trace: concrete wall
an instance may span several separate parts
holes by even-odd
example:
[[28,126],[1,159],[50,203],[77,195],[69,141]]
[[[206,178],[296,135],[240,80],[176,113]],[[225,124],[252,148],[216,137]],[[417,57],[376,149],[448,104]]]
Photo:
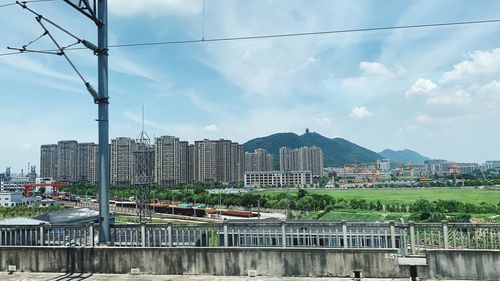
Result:
[[29,247],[0,247],[0,270],[6,271],[8,265],[16,265],[19,271],[44,272],[83,272],[106,273],[129,273],[131,268],[139,268],[142,273],[155,274],[171,274],[176,275],[197,274],[235,276],[247,274],[247,270],[257,270],[259,275],[272,276],[326,276],[347,277],[352,276],[353,270],[362,270],[362,277],[409,277],[408,268],[398,266],[397,260],[393,258],[396,254],[396,250],[385,250],[365,249],[361,250],[317,249],[294,249],[276,248],[268,249],[244,248],[110,248],[103,247],[89,248]]
[[464,279],[471,280],[500,280],[500,250],[427,250],[428,277],[432,279],[455,279],[460,280]]
[[[192,275],[218,275],[233,276],[246,275],[248,270],[257,270],[259,275],[270,276],[323,276],[346,277],[352,276],[353,270],[362,270],[362,277],[385,278],[402,278],[409,277],[409,265],[398,265],[396,250],[363,249],[343,249],[255,248],[144,248],[90,247],[83,248],[71,247],[16,247],[0,246],[0,271],[6,271],[8,265],[16,265],[19,271],[40,272],[82,272],[105,273],[130,273],[130,268],[139,268],[142,273],[153,274]],[[418,266],[418,276],[422,278],[464,280],[500,280],[500,250],[427,250],[427,265]]]

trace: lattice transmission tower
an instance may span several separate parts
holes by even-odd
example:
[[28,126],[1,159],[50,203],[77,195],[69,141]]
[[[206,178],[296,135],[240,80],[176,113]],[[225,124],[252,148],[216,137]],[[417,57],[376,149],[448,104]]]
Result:
[[140,223],[146,222],[151,222],[152,213],[153,211],[150,205],[151,202],[150,197],[151,186],[153,182],[154,162],[154,148],[148,135],[144,129],[144,106],[142,109],[142,130],[137,139],[134,146],[133,145],[134,173],[133,177],[136,190],[136,211]]

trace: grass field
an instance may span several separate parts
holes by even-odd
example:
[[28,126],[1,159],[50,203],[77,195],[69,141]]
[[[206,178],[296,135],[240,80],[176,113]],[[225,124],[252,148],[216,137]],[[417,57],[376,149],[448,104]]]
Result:
[[[453,200],[478,204],[482,202],[491,203],[497,205],[500,201],[500,190],[488,190],[469,188],[454,189],[450,188],[436,189],[424,189],[408,188],[406,189],[322,189],[313,189],[307,190],[309,193],[326,194],[336,198],[343,198],[347,200],[356,199],[364,199],[368,201],[375,201],[379,200],[383,203],[408,202],[412,202],[421,199],[425,199],[431,201],[442,199],[443,200]],[[286,190],[269,190],[268,193],[286,192]]]

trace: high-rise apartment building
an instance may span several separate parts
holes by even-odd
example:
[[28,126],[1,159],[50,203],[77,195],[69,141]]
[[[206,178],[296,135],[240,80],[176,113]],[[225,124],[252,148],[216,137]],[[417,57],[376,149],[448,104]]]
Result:
[[180,173],[181,171],[180,166],[181,154],[180,156],[181,148],[179,138],[171,136],[164,136],[155,138],[155,181],[158,185],[163,186],[172,186],[176,185],[180,183],[181,177]]
[[216,157],[215,161],[216,165],[216,182],[230,182],[232,179],[232,162],[231,147],[232,141],[228,140],[221,139],[216,141]]
[[179,142],[180,148],[179,149],[180,157],[179,155],[180,165],[180,180],[179,178],[180,183],[185,183],[189,182],[189,143],[186,141],[181,141]]
[[265,149],[258,148],[253,152],[245,152],[245,172],[258,171],[274,171],[273,156],[267,153]]
[[245,166],[245,154],[244,150],[243,145],[236,143],[232,143],[231,146],[231,176],[230,181],[233,182],[243,182],[244,178]]
[[99,144],[95,144],[90,146],[89,153],[89,183],[93,184],[97,184],[99,180],[99,174],[100,176],[99,169],[99,163],[100,165],[99,156]]
[[78,143],[77,164],[77,176],[76,181],[84,183],[89,183],[96,184],[98,177],[96,173],[98,170],[98,145],[91,143]]
[[187,174],[188,180],[186,181],[190,182],[194,182],[195,180],[195,148],[194,144],[190,144],[188,147],[188,161],[187,165],[188,165],[187,170],[188,176]]
[[206,139],[201,141],[195,141],[194,153],[194,157],[195,169],[194,168],[195,175],[194,180],[198,182],[205,182],[203,183],[211,182],[215,182],[217,177],[216,172],[216,145],[217,147],[216,141]]
[[323,174],[323,154],[322,149],[314,146],[312,147],[304,147],[293,149],[286,147],[280,147],[280,171],[311,171],[313,176],[317,177],[321,177]]
[[57,178],[58,156],[58,146],[55,144],[48,145],[41,145],[40,162],[40,176],[46,178],[44,177],[49,177],[54,179]]
[[77,175],[78,145],[77,141],[71,140],[67,141],[58,141],[58,156],[57,161],[58,165],[57,172],[57,179],[61,181],[76,182],[77,180]]
[[130,138],[126,137],[120,137],[111,140],[110,171],[110,178],[111,184],[116,185],[129,185],[132,183],[133,173],[133,150],[135,141]]

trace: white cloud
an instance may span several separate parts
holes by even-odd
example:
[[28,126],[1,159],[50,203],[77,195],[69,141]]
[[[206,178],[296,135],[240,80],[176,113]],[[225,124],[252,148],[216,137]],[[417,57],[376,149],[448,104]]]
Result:
[[360,107],[354,107],[351,112],[350,115],[350,117],[357,119],[361,119],[373,116],[374,115],[365,108],[367,107],[362,106]]
[[434,97],[429,98],[427,101],[428,104],[435,105],[462,105],[470,103],[472,99],[471,95],[467,92],[463,90],[458,90],[451,94],[446,94]]
[[211,124],[204,127],[205,132],[206,131],[211,132],[217,132],[221,130],[214,124]]
[[422,124],[426,124],[431,122],[432,121],[432,117],[428,116],[430,115],[424,114],[420,114],[422,115],[419,115],[415,118],[417,122],[417,123]]
[[331,126],[330,125],[332,124],[332,120],[328,117],[325,116],[321,117],[316,117],[314,120],[317,125],[321,127]]
[[202,1],[196,0],[109,0],[109,9],[111,13],[120,16],[134,16],[138,14],[145,14],[153,17],[157,17],[163,15],[177,15],[184,16],[199,13],[202,8]]
[[307,60],[303,63],[297,67],[290,70],[291,73],[296,73],[301,71],[306,70],[311,67],[316,65],[319,63],[319,59],[316,58],[312,56],[308,58],[307,59]]
[[469,78],[480,75],[488,74],[492,74],[500,72],[500,48],[496,48],[488,51],[474,51],[467,54],[467,59],[459,63],[454,65],[452,70],[443,74],[443,80],[447,82],[452,81]]
[[405,92],[405,96],[408,97],[421,94],[424,95],[429,93],[435,89],[436,89],[437,85],[430,80],[421,78],[420,78]]
[[382,64],[377,62],[368,62],[364,61],[360,63],[360,69],[363,73],[364,75],[371,76],[391,76],[393,73],[386,67]]
[[486,95],[494,97],[500,97],[500,80],[494,80],[489,83],[482,86],[479,90],[480,93]]
[[[18,55],[16,56],[6,57],[1,60],[0,64],[4,64],[12,68],[16,68],[22,71],[25,77],[27,72],[31,72],[32,74],[41,75],[50,78],[56,79],[61,81],[74,82],[79,82],[78,76],[71,70],[68,69],[69,74],[59,71],[54,70],[50,68],[45,64],[30,58],[25,55]],[[69,69],[69,64],[65,66]]]
[[114,54],[115,55],[114,59],[110,61],[110,66],[111,70],[130,75],[134,76],[138,76],[152,81],[158,82],[162,82],[162,77],[158,74],[159,72],[152,69],[144,65],[139,64],[134,62],[122,55],[118,55]]

